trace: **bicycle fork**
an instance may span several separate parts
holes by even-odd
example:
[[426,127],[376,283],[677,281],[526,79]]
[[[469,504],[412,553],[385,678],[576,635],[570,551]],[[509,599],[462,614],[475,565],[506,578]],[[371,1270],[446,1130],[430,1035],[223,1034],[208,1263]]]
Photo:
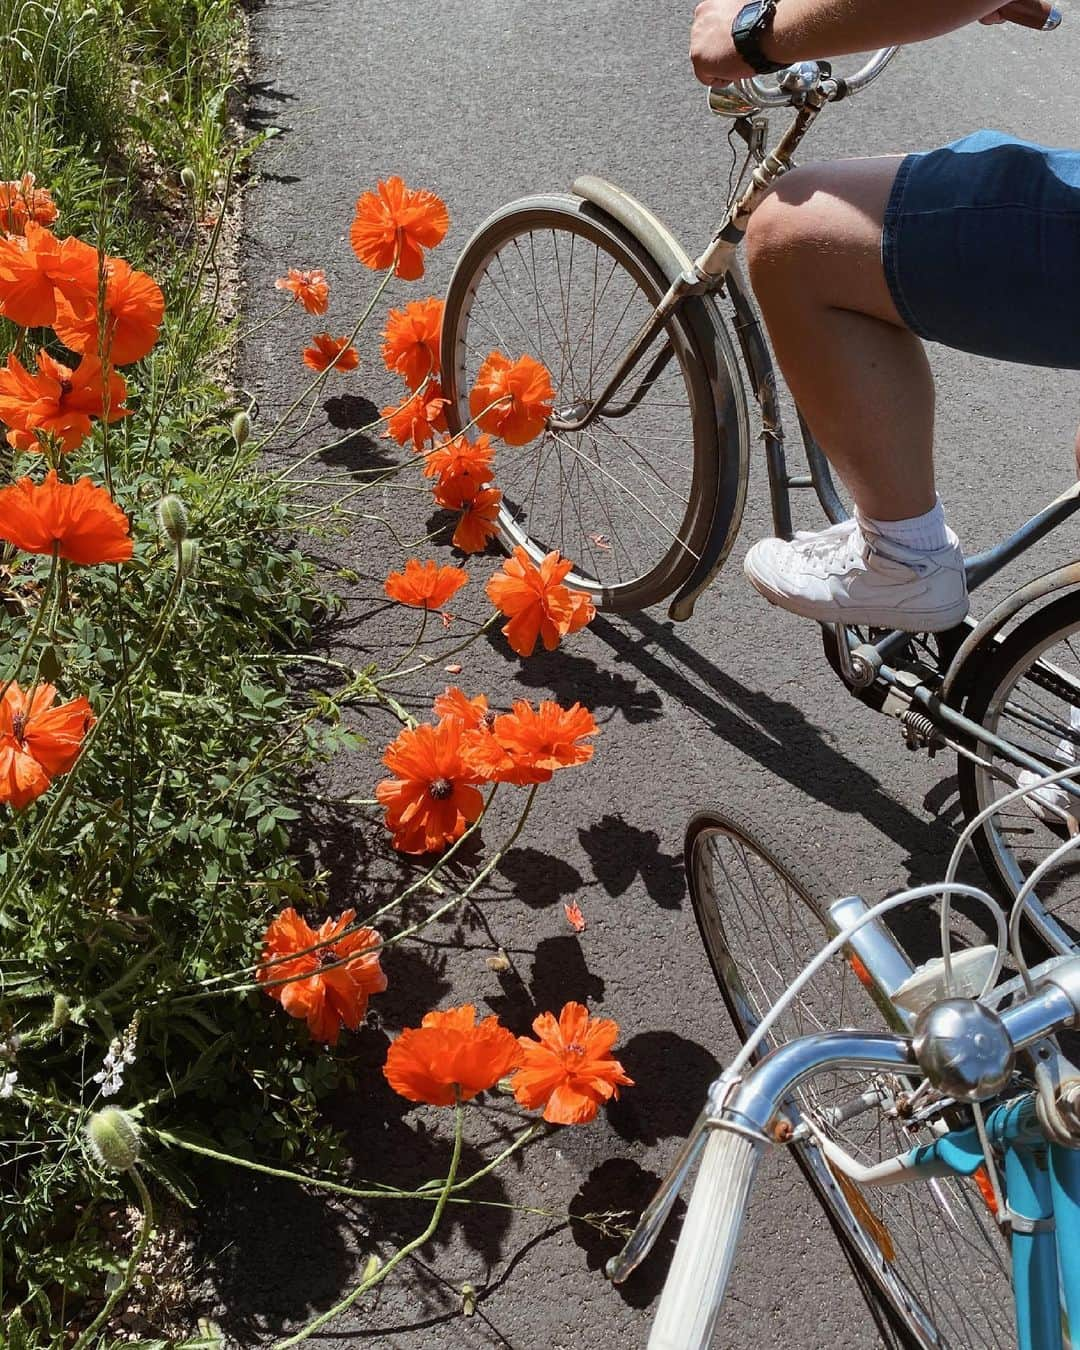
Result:
[[[558,432],[575,432],[583,430],[608,409],[609,402],[682,303],[688,298],[718,292],[730,270],[753,213],[773,186],[793,167],[793,155],[830,96],[820,86],[807,93],[794,121],[773,151],[763,152],[744,194],[734,203],[704,252],[672,284],[630,343],[602,390],[595,398],[549,418],[549,426]],[[757,386],[754,393],[766,412],[763,396],[770,394],[760,372],[772,366],[758,362],[751,366]],[[767,415],[775,421],[772,405]]]

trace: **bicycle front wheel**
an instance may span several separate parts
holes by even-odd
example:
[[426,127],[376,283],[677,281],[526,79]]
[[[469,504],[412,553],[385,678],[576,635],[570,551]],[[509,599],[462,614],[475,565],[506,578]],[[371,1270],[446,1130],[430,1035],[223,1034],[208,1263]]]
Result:
[[[495,483],[504,493],[499,532],[505,547],[523,546],[536,562],[554,548],[575,564],[566,584],[588,593],[598,608],[632,612],[670,596],[693,572],[714,529],[736,527],[745,489],[745,430],[735,415],[732,367],[719,379],[719,411],[697,327],[678,310],[590,424],[577,433],[547,427],[529,446],[499,449]],[[446,300],[441,344],[442,378],[451,429],[459,432],[470,421],[469,396],[480,366],[494,348],[511,359],[525,353],[547,366],[555,389],[555,411],[566,420],[581,416],[604,390],[625,353],[667,289],[671,260],[656,260],[616,222],[579,198],[537,195],[505,206],[481,225],[455,267]]]
[[[809,1140],[794,1150],[849,1258],[878,1330],[892,1345],[978,1350],[1015,1347],[1008,1251],[974,1182],[950,1177],[889,1187],[862,1188],[831,1168],[820,1148]],[[693,908],[719,987],[738,1034],[745,1041],[811,958],[837,933],[836,924],[797,870],[745,823],[725,812],[704,812],[693,818],[686,836],[686,869]],[[898,1106],[915,1085],[899,1076],[842,1070],[814,1077],[796,1091],[788,1109],[795,1120],[806,1118],[858,1160],[869,1165],[933,1140],[930,1121],[905,1121]],[[761,1053],[798,1037],[848,1026],[871,1030],[887,1026],[849,960],[839,954],[801,992],[768,1033]]]

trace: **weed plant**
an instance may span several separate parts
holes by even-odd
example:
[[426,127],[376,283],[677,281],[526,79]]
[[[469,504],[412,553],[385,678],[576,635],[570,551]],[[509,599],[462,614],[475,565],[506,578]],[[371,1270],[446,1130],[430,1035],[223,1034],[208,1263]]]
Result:
[[[225,1024],[200,1007],[171,1008],[167,991],[245,964],[272,913],[309,893],[289,850],[297,784],[345,735],[289,694],[275,654],[305,643],[324,603],[311,566],[289,539],[286,490],[262,477],[231,397],[214,382],[224,338],[213,306],[218,220],[247,147],[230,140],[227,107],[238,15],[229,0],[0,0],[0,180],[33,173],[60,205],[59,235],[74,234],[153,273],[166,293],[166,322],[154,354],[127,372],[133,416],[96,433],[78,453],[78,470],[107,485],[134,523],[135,557],[127,566],[72,569],[40,615],[50,563],[0,548],[0,673],[7,679],[39,614],[24,670],[90,698],[99,715],[119,689],[108,732],[95,738],[60,791],[23,813],[0,812],[0,1071],[17,1074],[19,1092],[0,1102],[0,1309],[10,1345],[68,1345],[121,1275],[128,1253],[117,1249],[112,1209],[126,1194],[117,1175],[93,1166],[81,1142],[88,1113],[104,1104],[102,1066],[121,1064],[113,1102],[163,1106],[231,1153],[327,1163],[334,1139],[316,1119],[316,1101],[341,1078],[334,1059],[304,1057],[293,1026],[267,1019],[255,993],[230,1003]],[[181,583],[153,507],[169,491],[183,500],[199,556]],[[155,1191],[194,1204],[196,1188],[185,1170],[160,1149],[142,1167]],[[21,333],[4,323],[0,349],[32,350],[52,335]],[[4,482],[13,470],[8,452],[0,460]]]

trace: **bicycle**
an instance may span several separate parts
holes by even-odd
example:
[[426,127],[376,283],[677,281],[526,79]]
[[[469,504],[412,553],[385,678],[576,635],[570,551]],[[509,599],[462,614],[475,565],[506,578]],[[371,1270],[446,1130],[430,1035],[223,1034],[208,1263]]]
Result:
[[[1080,1329],[1080,1075],[1062,1052],[1058,1033],[1080,1025],[1080,956],[1052,957],[1030,971],[1019,943],[1020,914],[1034,888],[1030,884],[1005,930],[1005,914],[985,892],[949,881],[904,892],[870,908],[856,895],[823,906],[800,875],[736,816],[710,811],[696,817],[687,831],[686,860],[691,900],[723,996],[744,1049],[710,1089],[705,1110],[627,1246],[607,1269],[620,1282],[646,1257],[696,1159],[702,1162],[649,1341],[650,1350],[703,1350],[711,1342],[758,1163],[767,1148],[790,1148],[826,1210],[885,1343],[905,1347],[1018,1347],[1022,1350],[1062,1350],[1065,1326]],[[885,911],[939,894],[977,899],[992,909],[998,942],[957,952],[950,951],[948,902],[942,912],[942,956],[916,970],[881,918]],[[1007,945],[1020,974],[998,984]],[[1080,844],[1076,837],[1059,847],[1049,869]]]
[[[776,534],[792,537],[792,492],[812,489],[831,522],[847,516],[826,460],[800,417],[807,472],[789,471],[776,376],[765,338],[738,267],[737,250],[755,206],[792,163],[794,154],[823,110],[868,88],[897,55],[894,47],[877,52],[854,76],[841,79],[825,61],[796,64],[773,81],[754,79],[710,91],[710,105],[746,143],[750,186],[733,185],[723,223],[696,262],[652,212],[614,185],[589,175],[575,180],[572,195],[540,195],[510,203],[481,224],[456,264],[446,298],[441,345],[442,380],[451,431],[469,426],[468,394],[479,365],[491,347],[532,355],[549,365],[556,389],[556,407],[538,441],[504,456],[497,475],[504,496],[499,521],[502,544],[523,547],[536,561],[553,547],[576,563],[566,583],[588,593],[600,610],[635,611],[667,599],[672,620],[685,620],[734,547],[745,502],[752,427],[742,371],[758,405]],[[899,721],[906,745],[933,753],[946,745],[959,755],[960,799],[968,820],[1017,784],[1019,774],[1037,775],[1080,759],[1080,659],[1070,642],[1080,630],[1080,563],[1032,579],[977,620],[934,636],[823,626],[825,656],[856,698]],[[1080,816],[1080,790],[1067,782],[1054,798],[1028,798],[978,833],[975,848],[995,888],[1008,897]],[[972,592],[1080,508],[1080,485],[1073,485],[996,547],[966,561]],[[1071,951],[1080,928],[1080,891],[1064,882],[1028,910],[1032,925],[1052,951]],[[763,111],[791,109],[795,118],[770,151]]]

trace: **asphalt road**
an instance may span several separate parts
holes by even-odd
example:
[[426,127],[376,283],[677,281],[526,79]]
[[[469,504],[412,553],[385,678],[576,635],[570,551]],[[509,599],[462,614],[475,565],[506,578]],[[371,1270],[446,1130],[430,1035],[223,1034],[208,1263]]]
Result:
[[[617,1210],[642,1203],[695,1117],[709,1078],[734,1045],[685,900],[680,853],[686,819],[706,803],[737,804],[830,878],[834,892],[881,893],[939,875],[959,818],[952,764],[907,754],[893,726],[852,702],[824,665],[816,630],[759,603],[738,568],[745,547],[769,529],[763,463],[755,461],[743,537],[729,566],[687,625],[671,626],[661,612],[598,622],[555,656],[521,664],[498,642],[471,648],[461,681],[505,704],[512,696],[580,698],[604,726],[593,764],[555,784],[484,906],[490,930],[462,929],[464,947],[418,948],[389,962],[391,987],[354,1050],[372,1085],[347,1106],[361,1175],[429,1175],[446,1156],[434,1112],[390,1104],[376,1071],[391,1032],[431,1005],[473,1000],[523,1026],[530,1008],[581,996],[621,1024],[624,1063],[640,1085],[594,1126],[565,1132],[508,1173],[488,1197],[560,1212]],[[333,286],[333,331],[345,331],[371,284],[348,250],[347,231],[357,194],[392,172],[439,192],[451,208],[452,230],[421,284],[395,289],[396,299],[442,292],[463,241],[495,206],[538,189],[562,190],[585,170],[608,176],[657,209],[692,252],[709,236],[728,176],[725,125],[710,117],[685,59],[690,6],[560,0],[398,0],[272,0],[254,12],[254,118],[284,130],[259,156],[262,180],[247,198],[246,311],[254,321],[279,302],[269,283],[288,266],[325,266]],[[398,1348],[643,1346],[664,1259],[618,1292],[598,1272],[611,1247],[582,1226],[491,1208],[468,1213],[371,1302],[358,1304],[316,1343],[377,1342]],[[1052,36],[978,27],[906,53],[870,94],[821,118],[803,159],[927,148],[984,125],[1061,145],[1080,140],[1075,85],[1080,59],[1080,15]],[[934,351],[940,382],[939,454],[942,496],[968,549],[984,546],[1066,485],[1080,400],[1080,377],[1004,366]],[[369,1229],[370,1216],[335,1210],[283,1190],[245,1187],[218,1214],[211,1282],[235,1338],[251,1344],[295,1328],[351,1287],[371,1251],[417,1230],[418,1214]],[[757,1194],[717,1345],[870,1347],[878,1342],[833,1239],[792,1168],[774,1162]],[[361,573],[335,651],[349,661],[402,640],[402,618],[371,603],[378,579],[403,556],[388,532],[369,522],[326,546],[328,557]],[[297,352],[311,328],[290,315],[247,343],[246,378],[268,414],[293,394]],[[339,822],[321,846],[343,904],[369,891],[374,867],[360,826]],[[370,336],[363,365],[325,409],[336,427],[350,426],[362,399],[381,406],[395,396]],[[379,508],[415,537],[427,515],[420,498],[390,494]],[[339,766],[332,789],[369,796],[375,755]],[[368,444],[329,456],[316,471],[335,475],[380,451]],[[1076,555],[1069,529],[1024,567]],[[566,926],[561,901],[578,897],[589,923],[579,939]],[[496,944],[510,952],[515,971],[500,977],[484,964]],[[461,1317],[463,1282],[480,1292],[475,1316]],[[299,450],[328,437],[313,426]],[[820,519],[808,504],[800,526]]]

